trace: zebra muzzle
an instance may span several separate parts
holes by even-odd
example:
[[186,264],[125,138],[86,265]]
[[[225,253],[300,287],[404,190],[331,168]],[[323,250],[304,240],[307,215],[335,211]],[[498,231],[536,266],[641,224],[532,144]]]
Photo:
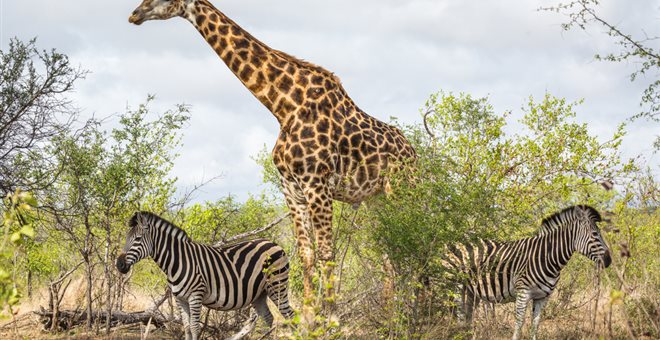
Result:
[[608,268],[610,265],[612,261],[611,256],[609,250],[606,250],[603,256],[603,264],[604,268]]
[[116,261],[116,265],[117,269],[120,273],[125,274],[130,270],[130,266],[126,262],[126,255],[127,254],[123,253],[117,257]]

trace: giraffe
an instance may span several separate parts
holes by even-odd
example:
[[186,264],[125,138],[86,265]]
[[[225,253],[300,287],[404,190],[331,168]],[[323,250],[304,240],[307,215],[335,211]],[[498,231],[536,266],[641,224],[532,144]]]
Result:
[[[129,22],[139,25],[148,20],[163,20],[179,16],[189,21],[242,83],[277,119],[281,130],[271,155],[279,172],[285,199],[293,219],[297,245],[303,268],[304,299],[309,302],[313,295],[312,278],[315,270],[316,256],[321,260],[322,279],[331,283],[332,267],[329,263],[334,259],[332,231],[332,201],[337,200],[358,206],[363,200],[390,188],[385,173],[416,160],[416,153],[401,131],[363,112],[350,98],[337,77],[326,69],[271,48],[251,35],[206,0],[144,0],[129,17]],[[324,295],[332,295],[332,288],[327,288]],[[316,254],[313,249],[312,236],[316,245]]]

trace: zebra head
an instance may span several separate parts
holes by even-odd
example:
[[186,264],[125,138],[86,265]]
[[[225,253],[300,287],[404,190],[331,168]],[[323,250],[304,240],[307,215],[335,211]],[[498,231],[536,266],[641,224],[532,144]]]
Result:
[[580,205],[575,207],[576,220],[577,224],[576,226],[577,232],[574,239],[574,246],[576,251],[587,257],[596,263],[601,268],[607,268],[611,263],[611,257],[609,249],[603,238],[600,230],[596,223],[602,221],[601,215],[592,207],[584,205]]
[[151,213],[145,212],[137,212],[132,217],[129,222],[130,229],[126,238],[126,242],[122,252],[118,257],[116,261],[116,266],[119,272],[123,274],[126,274],[134,264],[145,258],[151,254],[152,244],[153,244],[151,234],[148,232],[150,227],[153,222]]

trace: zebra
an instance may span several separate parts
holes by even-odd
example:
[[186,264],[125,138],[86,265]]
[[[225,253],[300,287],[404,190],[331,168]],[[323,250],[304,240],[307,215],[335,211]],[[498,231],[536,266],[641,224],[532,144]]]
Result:
[[187,340],[197,340],[200,332],[200,314],[202,306],[222,311],[235,310],[252,305],[268,326],[272,327],[273,317],[267,305],[267,297],[274,303],[285,318],[290,319],[294,314],[288,300],[288,283],[289,265],[288,258],[283,249],[275,243],[263,239],[247,241],[221,247],[215,247],[194,242],[183,230],[157,215],[149,212],[142,211],[134,214],[129,223],[129,230],[123,250],[116,260],[116,266],[119,272],[126,274],[134,264],[147,257],[151,257],[167,275],[167,280],[181,313]]
[[448,246],[441,263],[454,274],[450,275],[450,280],[462,286],[461,298],[459,303],[467,323],[471,323],[473,307],[480,299],[493,303],[516,302],[516,323],[512,339],[519,339],[524,321],[526,307],[531,299],[533,303],[531,338],[535,340],[540,320],[541,312],[558,282],[561,270],[569,261],[573,253],[577,252],[594,261],[599,268],[607,268],[611,263],[610,252],[596,223],[603,220],[596,209],[585,205],[569,207],[544,219],[538,234],[533,237],[504,243],[487,240],[479,240],[473,243],[461,243]]

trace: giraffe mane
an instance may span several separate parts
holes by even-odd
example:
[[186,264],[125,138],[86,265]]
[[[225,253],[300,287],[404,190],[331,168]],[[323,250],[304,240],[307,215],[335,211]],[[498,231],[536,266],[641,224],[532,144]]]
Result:
[[586,205],[577,205],[568,207],[543,219],[541,225],[540,234],[542,234],[556,230],[565,224],[566,221],[573,220],[580,217],[579,213],[586,213],[591,218],[598,222],[602,221],[602,218],[599,212],[593,207]]
[[[301,67],[308,68],[323,74],[333,79],[339,86],[343,88],[340,78],[337,75],[321,66],[296,57],[276,49],[272,49],[273,53],[296,64]],[[259,43],[263,44],[260,40]]]
[[129,226],[132,232],[136,228],[139,223],[140,219],[146,219],[150,221],[149,226],[150,227],[156,226],[154,222],[159,221],[163,222],[159,225],[159,229],[168,228],[172,231],[172,235],[182,235],[182,239],[189,239],[189,237],[185,230],[182,229],[171,222],[165,219],[154,213],[147,211],[140,211],[135,213],[134,213],[129,222]]
[[[312,70],[323,74],[331,78],[343,89],[340,78],[330,71],[321,66],[296,57],[282,51],[272,48],[257,38],[252,35],[251,33],[244,29],[242,29],[242,33],[250,40],[256,43],[261,47],[272,52],[274,54],[295,64],[300,67],[307,68]],[[232,19],[225,15],[223,18],[232,24],[238,27],[243,28],[239,25]],[[214,9],[215,7],[210,1],[206,0]]]

